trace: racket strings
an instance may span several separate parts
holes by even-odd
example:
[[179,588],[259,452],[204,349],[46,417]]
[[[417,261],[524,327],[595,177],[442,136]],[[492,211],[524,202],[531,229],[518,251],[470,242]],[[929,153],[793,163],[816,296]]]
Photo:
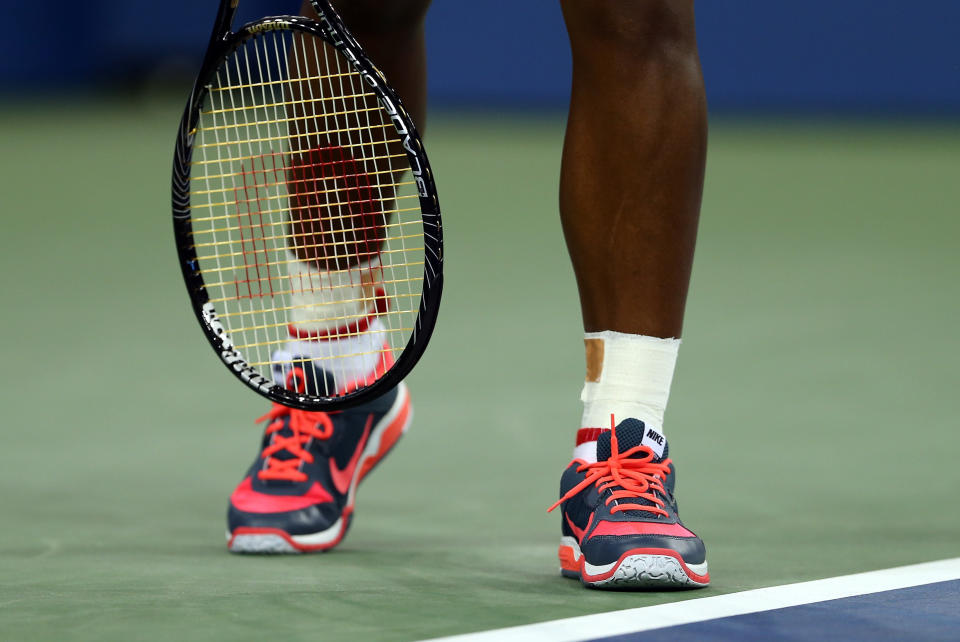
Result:
[[[310,170],[320,169],[320,165],[329,165],[333,163],[313,163],[301,164],[291,163],[281,168],[285,171]],[[296,185],[301,189],[307,183],[307,179],[291,179],[273,184],[264,184],[265,187],[284,185]],[[395,170],[377,170],[370,174],[365,173],[344,174],[341,178],[356,178],[362,175],[374,175],[390,173],[402,173]],[[363,160],[372,161],[381,161],[389,158],[400,159],[406,158],[406,154],[393,154],[389,155],[368,157]],[[221,159],[216,162],[238,160],[246,160],[251,161],[251,165],[257,162],[264,162],[264,157],[244,157],[237,159]],[[243,175],[243,171],[237,173],[220,176],[220,175],[205,176],[204,180],[232,178]],[[220,190],[195,190],[197,194]]]
[[415,332],[424,266],[424,233],[416,187],[409,174],[409,160],[390,118],[364,79],[338,51],[311,34],[294,31],[272,31],[249,38],[224,60],[213,78],[197,124],[190,178],[193,234],[197,265],[219,319],[248,363],[266,377],[289,370],[291,341],[310,341],[312,359],[333,376],[312,378],[308,395],[334,396],[363,382],[350,380],[349,359],[378,356],[392,364]]
[[[253,110],[292,105],[297,102],[302,104],[313,103],[320,103],[330,101],[341,100],[342,97],[334,96],[306,100],[292,101],[283,101],[276,103],[272,103],[266,102],[261,105],[253,106],[241,106],[234,108],[230,108],[203,110],[199,111],[200,115],[235,112],[247,110]],[[370,91],[357,94],[352,94],[345,97],[349,98],[369,97],[375,99],[376,95]],[[287,119],[282,119],[281,122],[286,122]]]
[[[190,235],[195,236],[201,233],[223,233],[229,231],[239,231],[249,226],[240,225],[233,227],[213,228]],[[419,225],[419,221],[400,221],[388,223],[382,227],[389,228]],[[268,237],[264,237],[265,240],[286,239],[290,239],[305,236],[302,234],[293,233],[289,234],[279,234],[275,236]],[[334,217],[302,218],[303,223],[321,223],[329,221]],[[190,246],[194,248],[217,246],[222,243],[211,242],[207,243],[201,242],[197,242]],[[384,210],[384,213],[394,213],[406,211],[418,211],[419,207],[415,208]],[[283,223],[273,222],[263,224],[263,229],[274,227],[280,227]]]

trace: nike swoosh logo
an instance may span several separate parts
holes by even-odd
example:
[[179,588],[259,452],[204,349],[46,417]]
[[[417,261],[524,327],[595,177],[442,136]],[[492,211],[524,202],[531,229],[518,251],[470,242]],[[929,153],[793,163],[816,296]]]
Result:
[[330,472],[333,483],[335,487],[340,494],[347,495],[355,470],[365,446],[373,423],[373,414],[369,414],[364,430],[364,433],[358,443],[356,450],[354,454],[346,466],[342,469],[338,468],[334,458],[330,458]]
[[572,521],[566,513],[564,513],[564,516],[568,525],[576,537],[578,541],[582,541],[585,530],[577,527]]

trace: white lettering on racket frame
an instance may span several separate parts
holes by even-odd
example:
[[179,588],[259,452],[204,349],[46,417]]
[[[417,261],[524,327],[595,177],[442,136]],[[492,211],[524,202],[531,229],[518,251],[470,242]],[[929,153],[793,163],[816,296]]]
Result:
[[[411,172],[416,183],[419,196],[424,197],[428,196],[428,191],[423,175],[423,168],[418,153],[413,148],[410,134],[393,102],[383,93],[377,92],[378,98],[389,116],[398,134],[403,137],[402,143],[411,161]],[[333,45],[338,48],[358,71],[365,82],[375,89],[379,89],[379,84],[373,73],[369,71],[359,64],[356,54],[348,47],[343,47],[344,42],[325,16],[320,15],[320,20],[324,29],[330,37]],[[382,73],[377,72],[382,77]]]
[[224,327],[219,321],[212,303],[206,302],[202,307],[202,315],[205,323],[220,342],[219,353],[222,360],[236,372],[243,381],[252,387],[265,392],[269,391],[275,384],[270,380],[264,377],[253,368],[249,366],[240,353],[234,347],[232,340]]

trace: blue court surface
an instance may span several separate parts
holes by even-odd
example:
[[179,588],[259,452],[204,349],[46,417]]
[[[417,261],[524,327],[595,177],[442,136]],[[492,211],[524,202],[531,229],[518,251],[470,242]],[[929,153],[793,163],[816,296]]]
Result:
[[484,642],[488,640],[589,640],[593,642],[646,642],[800,640],[959,640],[960,633],[960,558],[711,597],[548,622],[447,638],[451,642]]
[[788,608],[717,619],[649,631],[599,638],[605,641],[684,641],[771,640],[954,640],[960,638],[960,579]]

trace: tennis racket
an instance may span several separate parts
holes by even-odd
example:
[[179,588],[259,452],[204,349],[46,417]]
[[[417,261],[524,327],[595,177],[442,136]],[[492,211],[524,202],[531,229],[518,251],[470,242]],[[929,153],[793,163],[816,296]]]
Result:
[[[440,212],[433,176],[420,137],[402,103],[327,2],[312,0],[319,21],[297,16],[266,17],[230,30],[239,0],[221,0],[209,45],[177,132],[172,179],[172,211],[179,263],[196,317],[211,346],[230,371],[252,389],[275,402],[304,410],[333,410],[354,405],[388,391],[408,374],[424,351],[434,328],[442,290],[442,236]],[[357,357],[375,365],[372,375],[351,375]],[[304,376],[309,363],[318,366],[323,376]]]

